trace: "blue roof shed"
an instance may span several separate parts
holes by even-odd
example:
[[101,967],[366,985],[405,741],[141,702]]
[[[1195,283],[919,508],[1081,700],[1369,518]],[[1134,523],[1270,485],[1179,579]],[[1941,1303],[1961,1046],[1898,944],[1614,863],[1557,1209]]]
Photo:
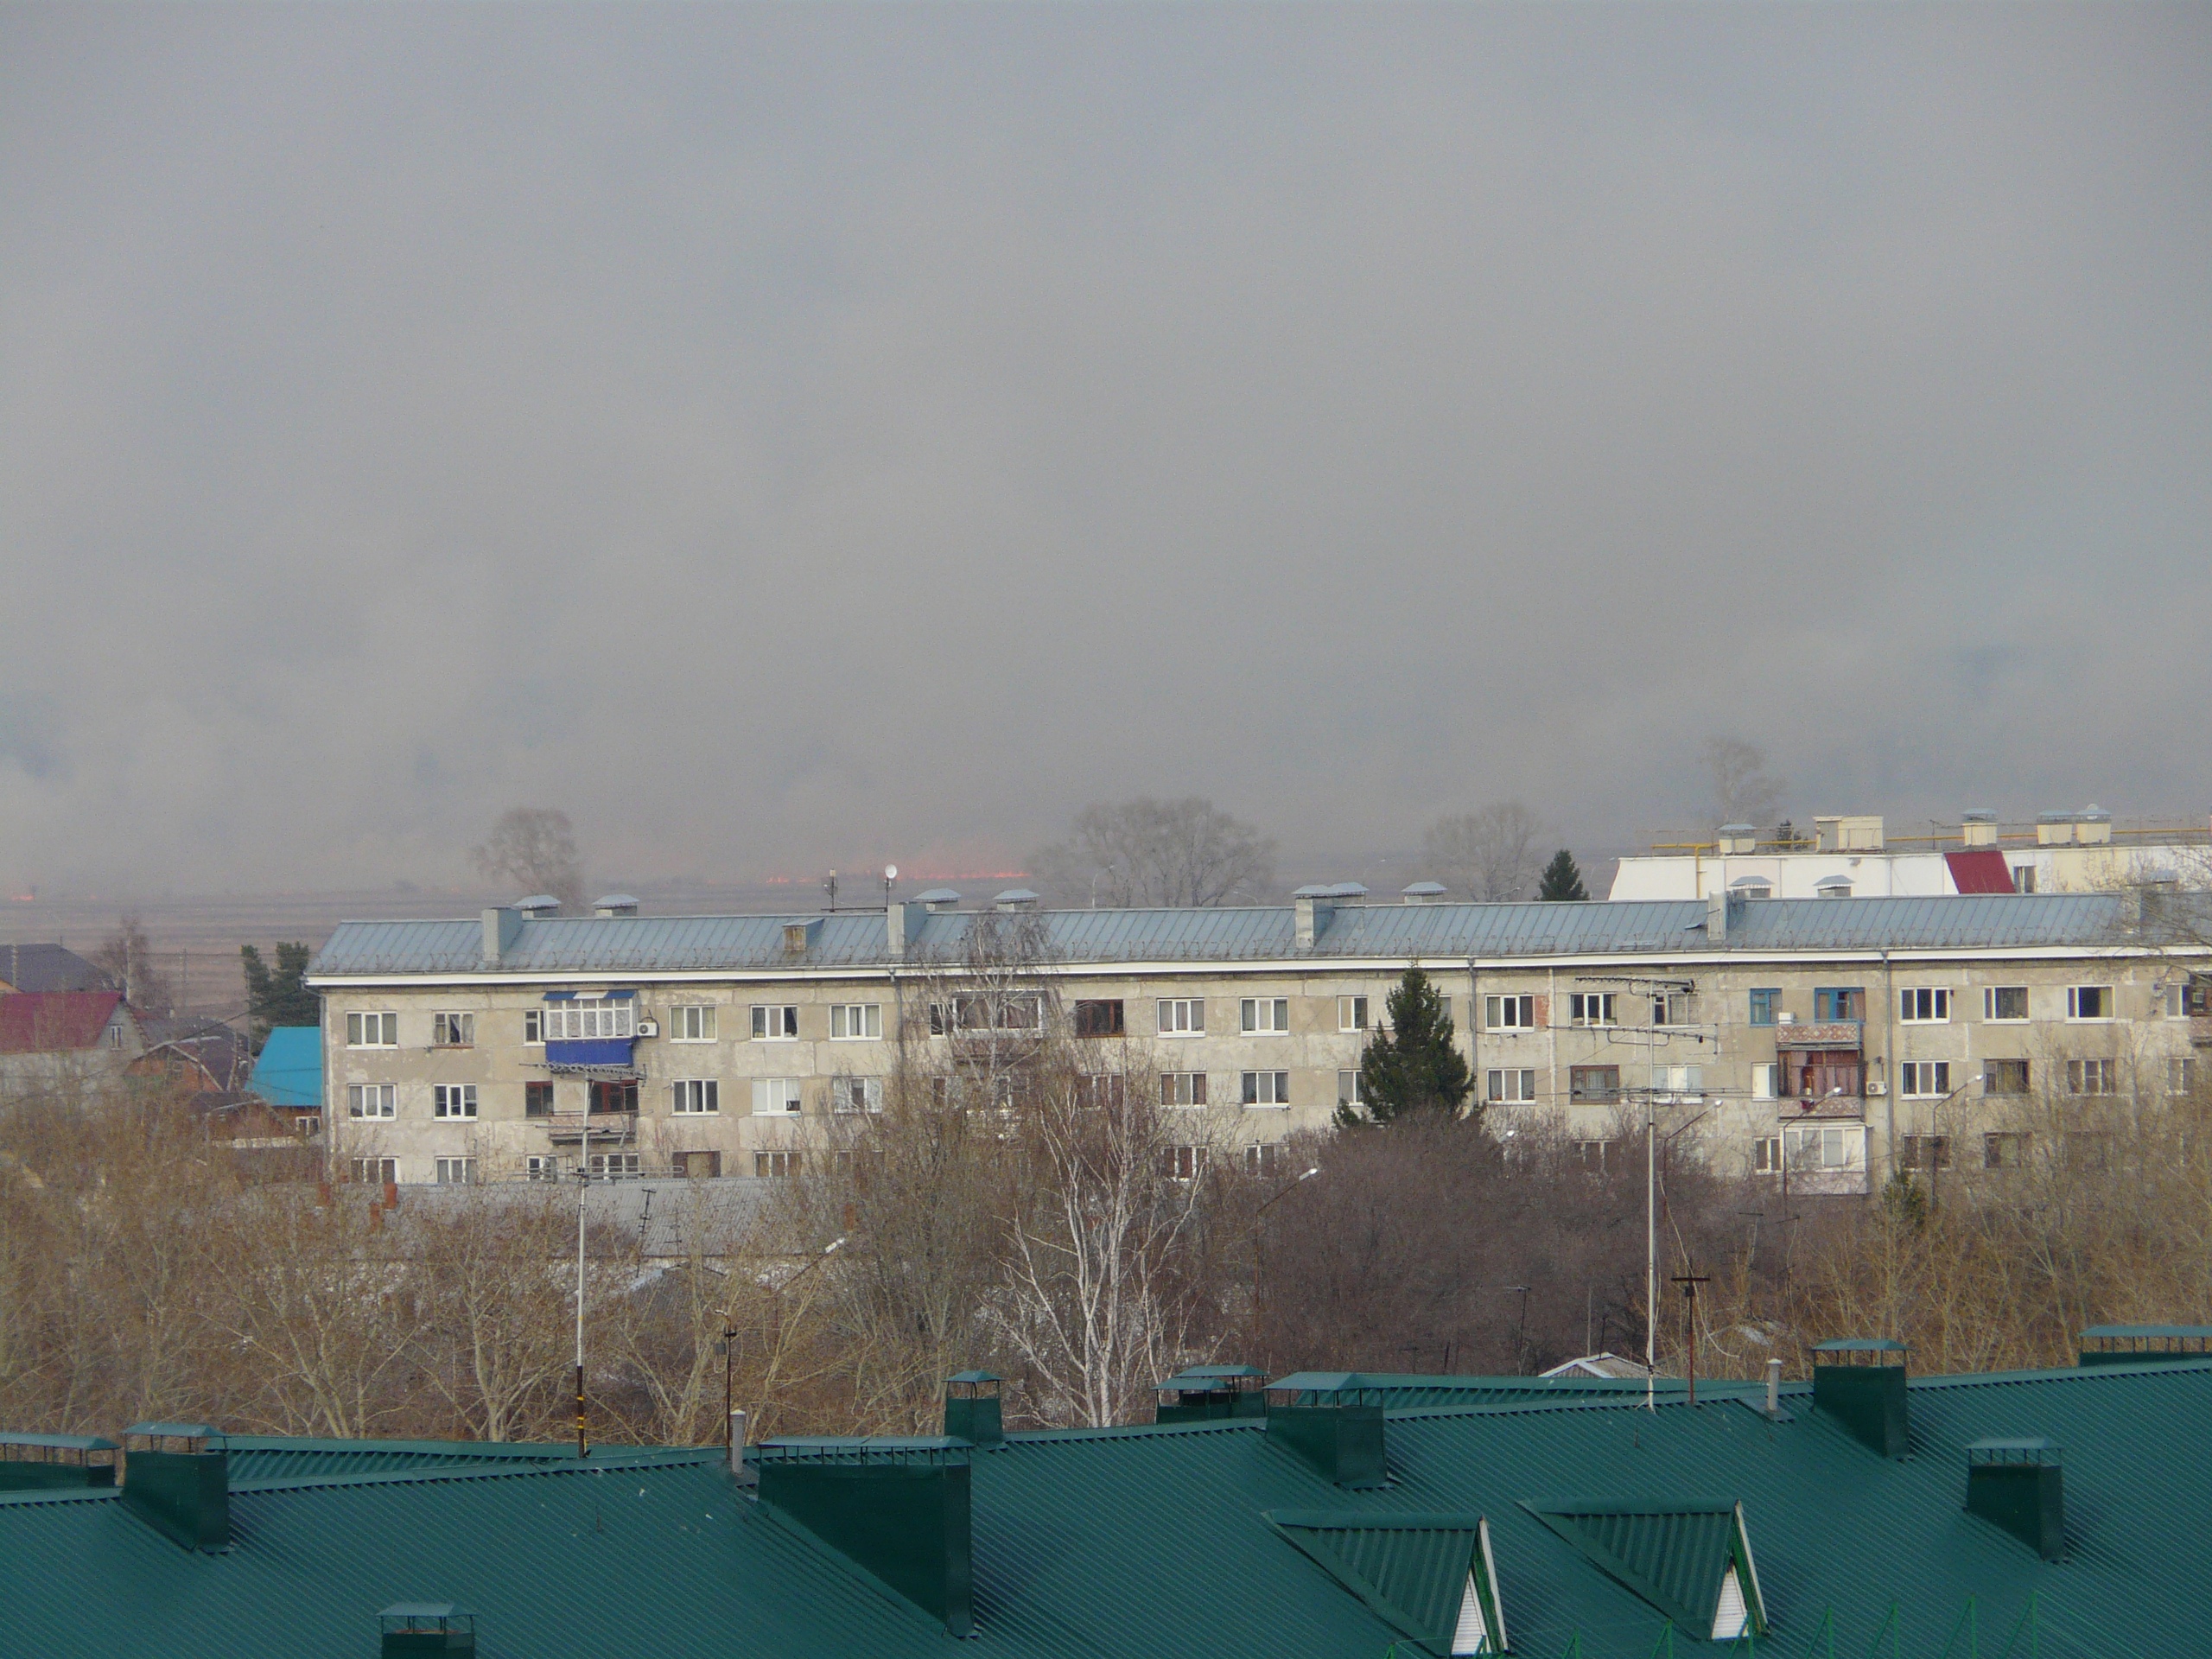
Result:
[[274,1027],[255,1064],[249,1085],[250,1090],[276,1107],[320,1110],[322,1107],[323,1077],[321,1033],[319,1027]]

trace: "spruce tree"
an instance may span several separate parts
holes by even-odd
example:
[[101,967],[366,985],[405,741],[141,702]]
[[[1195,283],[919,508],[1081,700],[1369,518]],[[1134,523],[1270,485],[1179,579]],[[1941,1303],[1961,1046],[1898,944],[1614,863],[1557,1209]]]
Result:
[[270,1029],[278,1026],[315,1026],[321,1021],[321,995],[302,983],[311,957],[311,950],[304,942],[278,943],[276,948],[276,964],[273,971],[263,960],[257,950],[250,944],[240,947],[251,1026],[251,1042],[256,1054],[265,1043]]
[[1409,969],[1387,1000],[1388,1027],[1370,1036],[1359,1070],[1366,1118],[1349,1105],[1339,1106],[1336,1122],[1347,1128],[1370,1121],[1384,1125],[1414,1111],[1437,1110],[1457,1115],[1473,1090],[1470,1063],[1454,1046],[1454,1028],[1444,999],[1419,969]]
[[1545,901],[1585,901],[1589,897],[1574,860],[1569,849],[1560,849],[1547,866],[1541,878],[1539,899]]

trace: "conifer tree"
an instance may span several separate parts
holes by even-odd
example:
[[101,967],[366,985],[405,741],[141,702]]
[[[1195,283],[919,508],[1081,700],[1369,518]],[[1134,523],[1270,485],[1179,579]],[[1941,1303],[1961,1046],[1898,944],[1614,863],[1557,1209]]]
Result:
[[1541,878],[1539,899],[1545,901],[1585,901],[1589,898],[1579,869],[1570,850],[1561,848],[1547,866]]
[[1444,1000],[1421,969],[1409,968],[1387,1000],[1388,1027],[1370,1036],[1359,1069],[1366,1117],[1348,1104],[1338,1107],[1338,1124],[1350,1128],[1370,1121],[1385,1125],[1413,1111],[1436,1110],[1457,1115],[1473,1090],[1470,1064],[1454,1046],[1454,1027]]

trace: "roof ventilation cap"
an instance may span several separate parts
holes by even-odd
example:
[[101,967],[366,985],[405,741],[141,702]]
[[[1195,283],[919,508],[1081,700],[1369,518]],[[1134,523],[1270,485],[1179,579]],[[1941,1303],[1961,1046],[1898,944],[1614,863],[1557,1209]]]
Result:
[[1265,1416],[1268,1404],[1263,1389],[1265,1373],[1247,1364],[1191,1367],[1157,1385],[1155,1421],[1163,1424]]
[[594,903],[594,913],[597,918],[634,917],[639,913],[639,902],[635,897],[626,893],[613,893],[600,897]]
[[122,1503],[157,1530],[188,1548],[213,1552],[227,1549],[230,1542],[226,1440],[207,1425],[147,1421],[135,1424],[125,1433]]
[[1033,890],[1018,887],[1005,890],[995,896],[994,903],[998,910],[1005,912],[1034,909],[1039,902],[1039,895]]
[[1848,899],[1852,896],[1854,884],[1850,877],[1840,874],[1823,878],[1815,884],[1815,891],[1819,897],[1824,899]]
[[1842,1338],[1815,1344],[1813,1373],[1814,1408],[1831,1414],[1851,1435],[1886,1458],[1902,1458],[1909,1449],[1905,1345],[1891,1339]]
[[1349,1489],[1374,1489],[1387,1484],[1386,1442],[1382,1389],[1361,1375],[1351,1373],[1297,1373],[1269,1384],[1265,1391],[1267,1437],[1301,1458],[1332,1482]]
[[476,1651],[474,1615],[448,1603],[401,1603],[389,1606],[380,1611],[381,1653],[385,1656],[432,1653],[472,1655]]
[[537,919],[557,914],[562,902],[556,895],[541,893],[526,896],[515,901],[512,908],[520,912],[527,918]]
[[791,1437],[772,1440],[749,1449],[747,1455],[759,1471],[759,1498],[874,1574],[891,1589],[943,1620],[948,1633],[962,1638],[972,1634],[972,1534],[970,1491],[972,1444],[949,1437]]
[[1326,891],[1330,897],[1349,899],[1368,897],[1369,889],[1358,881],[1345,881],[1331,885]]
[[1443,884],[1433,881],[1416,881],[1402,889],[1402,899],[1408,904],[1426,904],[1436,902],[1446,896],[1446,889]]
[[946,1436],[964,1440],[980,1447],[1004,1442],[1001,1389],[1003,1378],[985,1370],[969,1370],[953,1374],[947,1382],[944,1408],[944,1432]]
[[2083,1367],[2121,1363],[2187,1363],[2212,1358],[2212,1325],[2111,1325],[2089,1327],[2082,1331],[2078,1363]]
[[2064,1505],[2060,1449],[2050,1441],[2039,1438],[1981,1440],[1969,1443],[1967,1510],[2012,1533],[2036,1549],[2044,1560],[2057,1561],[2063,1558]]
[[960,903],[962,896],[959,893],[948,887],[939,887],[928,890],[916,896],[914,902],[923,905],[932,913],[951,909]]
[[26,1433],[0,1434],[0,1491],[113,1486],[115,1481],[116,1443],[100,1437]]

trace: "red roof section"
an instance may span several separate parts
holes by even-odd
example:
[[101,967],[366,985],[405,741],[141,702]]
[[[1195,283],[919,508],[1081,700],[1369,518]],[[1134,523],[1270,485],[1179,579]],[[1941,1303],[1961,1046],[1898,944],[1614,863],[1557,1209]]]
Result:
[[2002,851],[1993,849],[1978,849],[1945,853],[1945,856],[1956,892],[1961,894],[1993,893],[2012,894],[2017,889]]
[[120,993],[108,991],[24,993],[0,995],[0,1053],[22,1053],[79,1050],[95,1046],[122,1000]]

